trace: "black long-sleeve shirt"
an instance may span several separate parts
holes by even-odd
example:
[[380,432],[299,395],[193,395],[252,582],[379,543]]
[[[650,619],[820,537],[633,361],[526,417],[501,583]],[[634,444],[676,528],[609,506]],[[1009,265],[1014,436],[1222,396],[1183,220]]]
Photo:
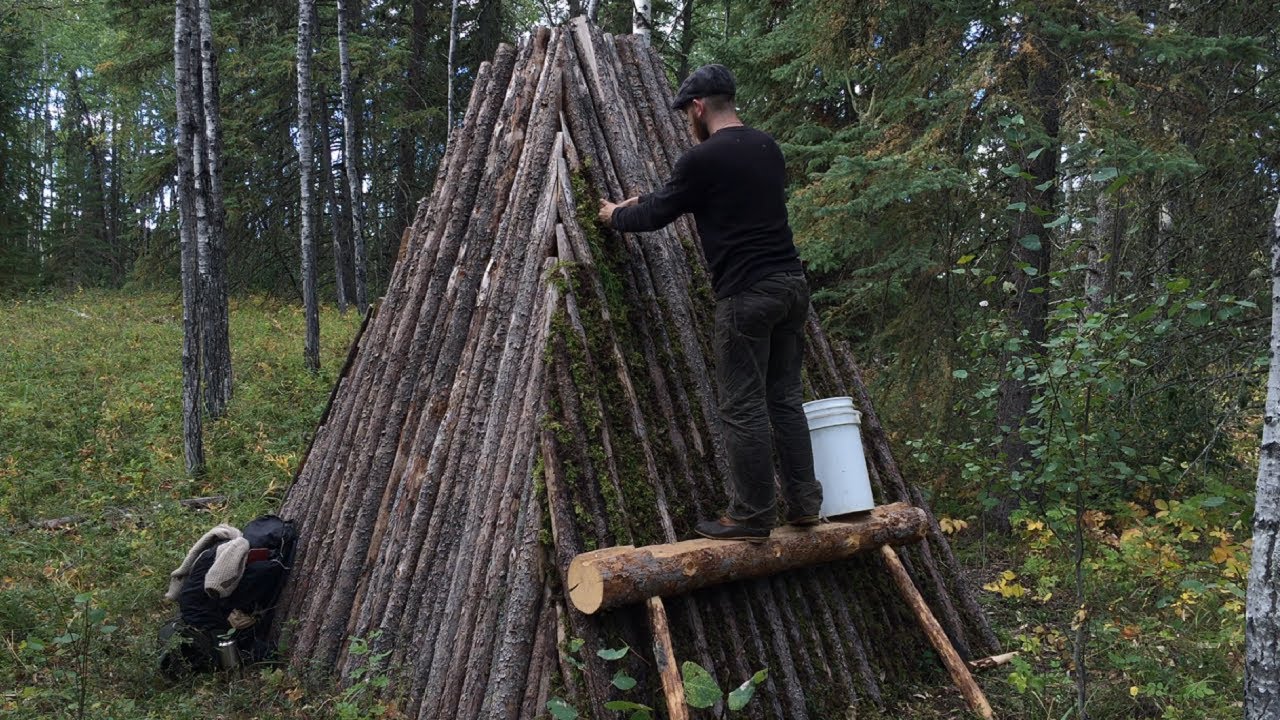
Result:
[[671,177],[660,190],[641,196],[637,205],[614,210],[611,226],[623,232],[652,231],[665,226],[684,213],[693,212],[717,299],[734,295],[765,276],[778,272],[802,270],[789,225],[785,200],[785,167],[782,152],[769,134],[743,125],[722,128],[707,140],[691,148],[676,163]]

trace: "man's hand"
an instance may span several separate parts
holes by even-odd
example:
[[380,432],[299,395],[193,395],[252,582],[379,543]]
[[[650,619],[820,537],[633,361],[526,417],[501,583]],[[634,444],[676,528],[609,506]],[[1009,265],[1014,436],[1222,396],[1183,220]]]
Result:
[[615,204],[604,198],[600,198],[600,208],[598,212],[597,219],[606,226],[612,227],[612,220],[613,212],[619,208],[630,207],[636,205],[639,200],[638,196],[629,198],[620,203]]

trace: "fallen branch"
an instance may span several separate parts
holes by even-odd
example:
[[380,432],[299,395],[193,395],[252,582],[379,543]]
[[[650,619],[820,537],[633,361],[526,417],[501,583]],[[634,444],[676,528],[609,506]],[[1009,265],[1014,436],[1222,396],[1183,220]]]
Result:
[[1014,651],[975,660],[967,662],[969,666],[972,670],[979,671],[989,670],[1008,663],[1020,653]]
[[223,495],[196,497],[179,500],[179,504],[188,509],[193,510],[209,510],[212,506],[225,504],[227,501],[227,496]]

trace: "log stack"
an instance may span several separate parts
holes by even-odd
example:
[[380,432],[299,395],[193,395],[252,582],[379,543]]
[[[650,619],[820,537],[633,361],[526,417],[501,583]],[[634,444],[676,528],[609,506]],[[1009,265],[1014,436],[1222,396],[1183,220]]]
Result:
[[[367,638],[392,672],[388,693],[402,697],[406,715],[424,718],[535,718],[554,694],[588,717],[613,717],[603,704],[620,698],[661,706],[662,689],[653,658],[638,650],[617,663],[605,663],[595,649],[650,646],[643,604],[584,616],[567,599],[569,563],[581,552],[616,546],[667,543],[690,536],[694,521],[721,511],[726,495],[727,466],[715,408],[711,348],[713,300],[692,220],[685,217],[662,232],[620,236],[593,223],[598,197],[624,198],[655,188],[692,140],[679,115],[670,111],[671,89],[658,56],[634,37],[612,37],[578,19],[565,28],[536,30],[518,47],[502,46],[479,70],[464,121],[454,132],[432,194],[421,203],[384,298],[361,333],[281,512],[300,523],[302,543],[282,601],[288,655],[298,672],[345,676],[371,656],[349,652],[351,638]],[[765,666],[770,675],[747,717],[798,719],[843,716],[850,704],[890,702],[895,688],[941,669],[921,659],[929,646],[874,554],[851,560],[696,591],[667,602],[675,658],[697,661],[730,688]],[[933,517],[899,472],[851,355],[827,337],[811,314],[805,391],[812,397],[851,395],[859,407],[873,488],[880,503],[906,502],[925,511],[924,540],[900,551],[903,564],[963,657],[989,655],[996,644]],[[626,694],[609,685],[620,666],[641,682]],[[579,659],[566,649],[570,637],[585,640]]]

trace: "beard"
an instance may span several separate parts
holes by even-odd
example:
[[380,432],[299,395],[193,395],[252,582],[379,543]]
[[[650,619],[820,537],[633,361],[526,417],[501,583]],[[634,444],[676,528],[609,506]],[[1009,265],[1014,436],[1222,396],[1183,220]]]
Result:
[[709,127],[704,118],[692,117],[690,120],[691,127],[696,138],[699,142],[706,141],[710,136]]

